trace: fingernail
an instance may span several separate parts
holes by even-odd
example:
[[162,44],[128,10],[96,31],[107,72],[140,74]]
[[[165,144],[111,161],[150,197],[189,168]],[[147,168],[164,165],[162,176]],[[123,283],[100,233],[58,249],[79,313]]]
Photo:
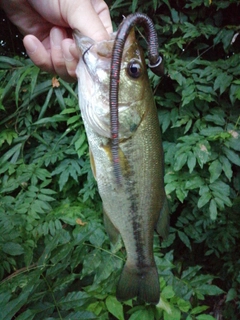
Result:
[[37,48],[37,46],[33,40],[28,41],[30,40],[28,40],[27,47],[27,52],[30,54],[34,54],[36,52]]
[[71,52],[65,52],[63,55],[63,56],[65,60],[70,62],[74,60],[74,57],[69,53]]
[[50,35],[51,41],[56,48],[61,48],[61,43],[64,38],[63,32],[59,29],[55,27],[51,29]]
[[70,44],[71,42],[72,44],[72,40],[69,44],[71,45],[69,47],[68,44],[66,40],[65,41],[63,49],[63,56],[65,60],[70,62],[74,60],[74,58],[70,51],[69,50],[70,47],[74,45]]

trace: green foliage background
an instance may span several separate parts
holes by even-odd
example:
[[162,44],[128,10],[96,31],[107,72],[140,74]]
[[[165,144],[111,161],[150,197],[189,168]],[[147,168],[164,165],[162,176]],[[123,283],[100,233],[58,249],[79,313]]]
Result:
[[[239,117],[240,93],[240,48],[239,1],[192,0],[180,1],[135,0],[130,2],[117,0],[108,2],[115,27],[120,23],[122,16],[137,11],[146,13],[153,19],[159,36],[160,50],[165,62],[165,76],[159,79],[149,71],[159,112],[159,119],[163,135],[165,155],[165,178],[166,190],[172,210],[170,235],[166,241],[160,243],[157,234],[154,239],[154,249],[161,285],[161,300],[157,306],[144,305],[135,300],[119,303],[115,297],[115,287],[126,255],[123,247],[112,253],[102,222],[101,203],[90,168],[87,141],[78,106],[76,84],[71,85],[42,72],[27,59],[17,56],[0,58],[0,272],[0,319],[10,320],[51,319],[143,319],[186,320],[239,319],[240,315],[240,161]],[[146,47],[145,41],[140,37],[141,44]]]

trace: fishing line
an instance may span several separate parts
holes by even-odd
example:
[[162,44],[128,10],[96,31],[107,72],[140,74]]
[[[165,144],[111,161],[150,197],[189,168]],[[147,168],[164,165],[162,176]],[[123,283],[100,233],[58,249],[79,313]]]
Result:
[[90,47],[85,50],[82,56],[83,62],[84,60],[85,65],[87,65],[85,58],[86,53],[88,53],[88,52],[91,48],[93,45],[90,46]]

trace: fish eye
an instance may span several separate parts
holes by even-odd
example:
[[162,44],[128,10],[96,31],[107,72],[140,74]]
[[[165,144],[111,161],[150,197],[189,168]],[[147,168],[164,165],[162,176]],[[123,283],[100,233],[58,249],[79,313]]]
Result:
[[140,63],[136,60],[131,60],[128,64],[127,68],[127,72],[130,77],[135,78],[135,79],[140,77],[142,73],[142,68]]

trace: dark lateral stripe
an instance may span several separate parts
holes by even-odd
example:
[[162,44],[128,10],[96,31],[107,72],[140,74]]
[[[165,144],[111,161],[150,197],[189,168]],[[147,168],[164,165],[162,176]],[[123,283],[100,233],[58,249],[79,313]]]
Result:
[[[135,189],[136,183],[135,181],[137,177],[137,175],[134,171],[134,170],[130,160],[129,162],[129,166],[126,178],[126,191],[128,195],[127,199],[130,204],[129,210],[130,218],[130,222],[132,226],[134,242],[136,250],[136,259],[137,257],[136,266],[137,268],[141,268],[141,267],[146,265],[146,258],[144,254],[144,240],[142,237],[142,228],[141,221],[139,221],[139,212],[138,199],[139,195],[137,194]],[[132,144],[130,143],[129,147],[129,151],[133,148]]]

